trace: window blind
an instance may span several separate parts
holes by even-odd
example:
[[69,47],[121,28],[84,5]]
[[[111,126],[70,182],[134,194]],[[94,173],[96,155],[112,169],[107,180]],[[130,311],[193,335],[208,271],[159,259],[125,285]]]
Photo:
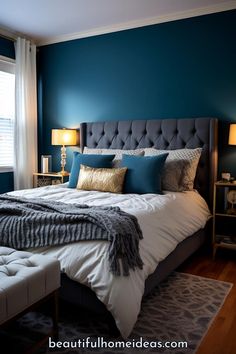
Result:
[[3,64],[0,59],[0,169],[5,168],[13,167],[14,153],[14,129],[15,107],[15,76],[12,72],[12,63],[9,63],[9,71],[5,61]]

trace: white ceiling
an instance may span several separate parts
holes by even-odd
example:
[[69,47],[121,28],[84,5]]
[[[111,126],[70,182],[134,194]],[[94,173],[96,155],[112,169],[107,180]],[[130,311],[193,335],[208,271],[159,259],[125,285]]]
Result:
[[37,44],[46,44],[105,33],[157,23],[233,9],[236,9],[236,0],[232,1],[222,0],[39,0],[0,0],[0,33],[9,35],[9,31],[13,34],[23,34],[28,37],[33,39]]

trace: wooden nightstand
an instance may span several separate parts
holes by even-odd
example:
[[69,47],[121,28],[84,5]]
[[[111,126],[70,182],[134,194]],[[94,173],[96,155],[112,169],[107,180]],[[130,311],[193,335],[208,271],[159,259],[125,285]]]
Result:
[[219,248],[231,249],[236,250],[236,235],[235,231],[236,219],[236,208],[234,209],[227,199],[228,194],[231,190],[236,192],[236,183],[219,181],[214,184],[213,210],[213,258],[215,257],[216,251]]
[[33,173],[33,187],[41,187],[49,185],[61,184],[62,183],[67,182],[69,175],[69,173],[63,175],[59,173],[53,172],[49,173]]

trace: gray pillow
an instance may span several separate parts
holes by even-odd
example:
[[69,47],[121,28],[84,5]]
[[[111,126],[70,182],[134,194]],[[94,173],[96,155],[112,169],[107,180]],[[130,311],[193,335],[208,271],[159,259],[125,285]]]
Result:
[[115,156],[112,163],[113,165],[113,167],[120,167],[120,164],[122,159],[122,155],[124,154],[128,155],[143,156],[144,154],[144,149],[127,150],[117,149],[103,149],[89,148],[85,146],[83,152],[85,154],[97,154],[106,155],[115,154]]
[[162,175],[162,189],[165,190],[179,192],[193,190],[194,186],[194,181],[196,174],[198,164],[201,154],[202,148],[190,149],[164,150],[159,150],[152,148],[145,148],[145,156],[149,156],[158,155],[168,152],[169,154],[166,160]]

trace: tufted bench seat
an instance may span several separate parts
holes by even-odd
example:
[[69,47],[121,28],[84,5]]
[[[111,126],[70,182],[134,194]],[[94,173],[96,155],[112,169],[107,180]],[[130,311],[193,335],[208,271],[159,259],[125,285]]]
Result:
[[19,251],[6,247],[0,247],[0,325],[4,324],[43,299],[50,297],[55,295],[56,291],[60,286],[60,268],[58,260],[42,255],[35,255],[29,252]]

